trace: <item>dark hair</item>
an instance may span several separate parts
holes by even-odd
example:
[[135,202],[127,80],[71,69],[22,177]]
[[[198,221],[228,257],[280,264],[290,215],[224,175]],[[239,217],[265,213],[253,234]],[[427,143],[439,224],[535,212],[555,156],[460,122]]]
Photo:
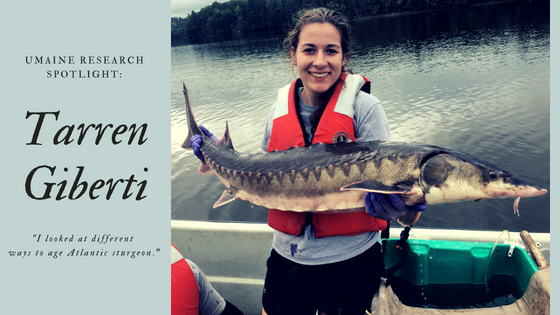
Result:
[[[341,40],[341,46],[343,57],[348,65],[348,60],[351,53],[351,49],[350,26],[346,17],[341,13],[325,8],[321,7],[305,11],[300,11],[301,16],[298,20],[294,27],[288,34],[284,42],[284,49],[287,57],[291,59],[291,55],[292,47],[296,52],[299,41],[299,36],[304,26],[313,23],[330,23],[339,31]],[[316,131],[319,121],[332,94],[336,85],[335,84],[326,92],[322,95],[320,104],[309,104],[319,106],[312,114],[310,118],[313,133]],[[342,72],[351,72],[351,70],[347,69],[343,65]]]

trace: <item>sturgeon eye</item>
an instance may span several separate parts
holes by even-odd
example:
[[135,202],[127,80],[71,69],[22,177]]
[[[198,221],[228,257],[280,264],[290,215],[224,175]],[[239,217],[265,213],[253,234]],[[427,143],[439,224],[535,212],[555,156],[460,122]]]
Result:
[[490,171],[489,176],[491,179],[496,179],[498,175],[497,174],[496,172],[491,172]]

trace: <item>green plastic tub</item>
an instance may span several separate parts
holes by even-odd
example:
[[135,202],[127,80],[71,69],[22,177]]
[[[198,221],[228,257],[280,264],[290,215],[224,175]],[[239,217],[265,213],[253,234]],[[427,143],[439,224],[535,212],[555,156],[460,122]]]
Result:
[[475,308],[501,306],[513,303],[523,295],[529,283],[530,278],[538,269],[525,250],[515,246],[512,256],[508,256],[510,245],[498,243],[493,251],[494,244],[488,243],[426,240],[409,239],[400,250],[395,247],[399,239],[390,239],[384,242],[384,256],[386,267],[389,268],[400,261],[404,262],[403,266],[395,272],[390,281],[393,290],[403,304],[410,306],[432,308]]

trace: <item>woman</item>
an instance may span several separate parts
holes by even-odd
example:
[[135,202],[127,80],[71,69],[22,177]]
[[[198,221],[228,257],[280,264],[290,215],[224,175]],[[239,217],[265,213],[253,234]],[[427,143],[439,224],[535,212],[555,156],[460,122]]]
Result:
[[[273,249],[267,262],[267,271],[263,293],[263,311],[268,314],[315,314],[319,311],[325,314],[354,314],[363,315],[371,306],[372,299],[378,288],[379,279],[385,272],[380,243],[379,232],[385,228],[388,220],[394,220],[411,212],[424,210],[426,205],[405,206],[399,196],[368,193],[365,200],[367,212],[335,213],[307,213],[269,209],[268,223],[274,230]],[[345,69],[350,53],[350,28],[345,17],[334,11],[323,8],[306,11],[285,40],[286,51],[300,78],[279,90],[277,101],[272,107],[260,145],[264,151],[283,150],[296,146],[308,146],[315,143],[331,143],[348,140],[362,142],[378,140],[389,141],[389,129],[387,119],[380,101],[369,93],[370,81],[364,77],[352,74]],[[200,159],[200,135],[191,138],[191,147]],[[211,135],[206,129],[201,128],[207,136]]]
[[[318,310],[326,314],[365,314],[378,287],[379,279],[385,271],[378,232],[386,227],[386,220],[393,220],[413,210],[422,211],[426,206],[405,207],[398,196],[367,194],[366,201],[368,212],[336,213],[324,214],[269,210],[268,224],[275,229],[272,252],[267,262],[267,272],[263,294],[263,309],[268,314],[315,314]],[[378,99],[369,94],[370,81],[364,77],[347,73],[345,68],[350,52],[350,28],[345,17],[334,11],[323,8],[306,11],[285,40],[285,46],[300,78],[279,91],[278,99],[272,108],[260,146],[264,151],[283,150],[295,146],[307,146],[314,143],[331,143],[348,140],[360,142],[379,140],[389,141],[389,128],[385,113]]]

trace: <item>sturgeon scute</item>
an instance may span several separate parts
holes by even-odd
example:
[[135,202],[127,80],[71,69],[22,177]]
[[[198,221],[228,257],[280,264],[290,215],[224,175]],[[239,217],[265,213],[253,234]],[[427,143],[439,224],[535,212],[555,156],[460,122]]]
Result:
[[[372,141],[363,143],[345,142],[330,144],[319,143],[306,147],[296,147],[281,151],[253,154],[240,153],[234,150],[227,125],[223,138],[216,144],[202,133],[195,121],[186,88],[183,83],[183,91],[189,128],[189,134],[181,147],[190,149],[190,140],[196,133],[202,137],[201,151],[204,157],[198,174],[215,174],[228,189],[214,205],[215,208],[236,199],[242,199],[263,207],[292,211],[325,211],[336,212],[365,210],[364,197],[367,192],[390,194],[399,194],[407,205],[422,203],[433,204],[471,200],[479,201],[492,198],[515,198],[514,210],[519,216],[518,205],[520,197],[531,197],[547,194],[547,189],[520,180],[497,166],[462,152],[425,144],[415,143]],[[418,219],[419,212],[399,221],[408,226]]]

